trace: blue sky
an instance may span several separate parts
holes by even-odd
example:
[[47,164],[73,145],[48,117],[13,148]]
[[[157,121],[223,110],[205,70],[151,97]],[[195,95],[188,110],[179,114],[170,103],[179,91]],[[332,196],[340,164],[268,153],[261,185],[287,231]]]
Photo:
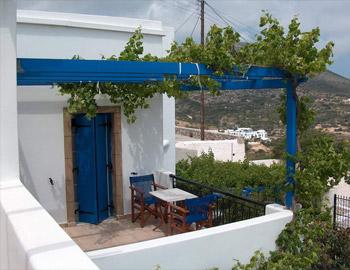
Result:
[[[225,21],[220,18],[210,8],[206,6],[206,30],[213,22],[223,27],[230,23],[248,41],[253,39],[258,30],[259,18],[262,10],[267,10],[280,20],[286,26],[294,14],[298,16],[302,24],[302,28],[306,31],[318,26],[321,30],[320,47],[330,40],[335,41],[334,58],[334,63],[329,69],[350,79],[350,1],[346,0],[273,0],[256,1],[250,0],[206,0]],[[176,39],[180,41],[193,32],[194,38],[199,39],[199,24],[194,30],[199,14],[198,0],[108,0],[31,0],[18,0],[18,8],[50,11],[69,12],[103,15],[132,17],[159,20],[168,26],[173,26],[176,30]]]

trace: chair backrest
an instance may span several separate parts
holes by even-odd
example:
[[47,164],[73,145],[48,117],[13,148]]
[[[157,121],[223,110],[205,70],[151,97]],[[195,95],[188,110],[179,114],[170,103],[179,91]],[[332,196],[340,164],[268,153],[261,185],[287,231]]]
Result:
[[214,204],[215,203],[217,199],[217,195],[213,194],[212,194],[201,197],[190,199],[186,199],[185,202],[185,207],[189,212],[186,218],[186,222],[190,224],[191,223],[195,222],[204,221],[208,219],[209,206]]
[[148,174],[150,175],[135,176],[131,176],[130,179],[130,185],[135,187],[143,192],[144,192],[144,198],[146,198],[152,196],[148,193],[151,192],[153,190],[154,178],[153,174]]

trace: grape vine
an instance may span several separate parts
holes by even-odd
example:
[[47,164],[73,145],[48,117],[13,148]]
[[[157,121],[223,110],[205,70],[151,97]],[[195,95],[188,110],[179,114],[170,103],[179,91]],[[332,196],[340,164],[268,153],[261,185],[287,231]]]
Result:
[[[287,34],[277,20],[268,13],[263,13],[260,21],[261,33],[256,37],[256,41],[244,46],[240,46],[240,35],[230,26],[223,28],[213,25],[208,32],[204,46],[195,42],[193,38],[188,38],[180,44],[174,41],[166,57],[160,58],[150,54],[144,54],[143,35],[140,28],[136,30],[127,43],[124,49],[118,56],[102,57],[104,61],[118,61],[122,60],[133,61],[153,61],[202,63],[214,71],[215,75],[219,76],[228,73],[232,73],[234,66],[242,67],[252,65],[272,66],[281,68],[289,73],[292,79],[297,76],[304,77],[324,71],[327,65],[331,63],[332,51],[334,44],[330,41],[322,50],[316,47],[320,34],[319,28],[315,28],[308,32],[301,32],[298,18],[293,18],[290,23]],[[214,94],[219,94],[220,83],[215,80],[203,75],[192,76],[188,81],[179,81],[176,77],[165,77],[162,82],[146,82],[142,84],[88,83],[75,84],[71,83],[58,85],[59,93],[69,95],[68,104],[68,111],[72,113],[83,112],[89,117],[93,117],[97,110],[97,97],[103,95],[113,104],[120,104],[123,108],[123,112],[130,123],[135,122],[137,109],[143,109],[149,106],[148,100],[157,94],[166,94],[170,97],[179,98],[185,96],[180,87],[184,84],[205,88]],[[72,59],[81,59],[78,55]]]

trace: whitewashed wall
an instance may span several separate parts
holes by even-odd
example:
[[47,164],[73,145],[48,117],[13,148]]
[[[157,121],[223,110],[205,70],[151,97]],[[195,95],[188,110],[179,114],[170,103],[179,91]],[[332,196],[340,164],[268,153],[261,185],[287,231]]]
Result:
[[186,269],[197,270],[209,269],[217,267],[221,270],[231,269],[238,259],[241,263],[247,263],[256,250],[260,250],[267,255],[276,248],[275,241],[287,223],[291,221],[293,215],[291,211],[285,210],[280,206],[276,205],[268,205],[264,216],[198,231],[171,236],[143,242],[96,251],[88,252],[89,257],[103,270],[120,269],[126,270],[131,269],[155,269],[159,267],[166,270],[173,269]]
[[347,184],[344,179],[342,179],[339,184],[335,186],[327,192],[326,196],[325,196],[328,201],[328,205],[332,207],[333,207],[334,203],[334,194],[342,196],[350,197],[350,184]]
[[237,139],[232,140],[219,140],[197,141],[181,141],[176,143],[176,162],[184,158],[187,158],[187,155],[192,156],[194,155],[197,156],[201,155],[202,152],[207,153],[210,151],[212,151],[216,160],[225,161],[243,161],[245,158],[245,143]]
[[17,99],[16,86],[16,25],[15,17],[16,11],[16,0],[9,0],[7,1],[0,1],[0,181],[4,181],[18,179],[19,173],[18,143],[17,120],[17,108],[16,103]]
[[[174,34],[174,29],[162,26],[161,22],[142,20],[96,16],[40,12],[18,11],[18,44],[17,49],[18,57],[49,58],[61,58],[68,59],[77,54],[86,59],[100,59],[102,55],[109,56],[120,52],[135,29],[139,25],[143,26],[145,54],[149,52],[161,56],[169,46]],[[21,180],[35,197],[59,223],[66,223],[64,158],[63,115],[63,109],[66,105],[66,97],[59,96],[56,90],[49,87],[18,87],[19,133],[20,168]],[[129,173],[135,171],[142,173],[151,172],[158,170],[174,171],[175,157],[175,147],[174,100],[163,96],[156,96],[151,102],[150,108],[138,112],[136,124],[128,124],[124,116],[122,116],[122,149],[125,213],[129,212]],[[167,140],[171,143],[167,148],[163,147],[163,140]],[[51,186],[47,180],[51,177],[56,185]]]
[[15,181],[0,181],[0,269],[5,270],[9,269],[18,270],[18,269],[46,270],[52,269],[69,270],[76,269],[97,270],[98,268],[90,259],[63,230],[22,184],[19,180]]
[[257,165],[261,165],[270,166],[274,164],[280,164],[284,161],[277,159],[265,159],[263,160],[255,160],[249,161],[252,163]]

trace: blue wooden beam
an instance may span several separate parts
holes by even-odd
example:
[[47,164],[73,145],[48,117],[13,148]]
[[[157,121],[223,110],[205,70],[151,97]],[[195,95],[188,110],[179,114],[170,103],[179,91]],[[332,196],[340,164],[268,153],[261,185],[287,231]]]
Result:
[[245,74],[245,78],[246,76],[248,79],[256,77],[275,78],[285,78],[288,76],[287,75],[283,70],[273,67],[267,67],[255,66],[251,66]]
[[[133,82],[138,83],[151,80],[161,80],[166,76],[175,76],[181,80],[185,80],[194,75],[206,75],[218,79],[219,77],[215,76],[212,71],[202,64],[166,62],[119,61],[111,60],[76,60],[19,58],[18,63],[17,76],[19,85],[33,85],[37,84],[39,85],[70,82],[86,82],[90,81],[95,82],[105,82],[107,81],[128,83]],[[224,75],[219,79],[231,81],[235,80],[271,78],[284,78],[284,72],[278,69],[269,67],[260,67],[252,66],[244,75],[237,73]],[[234,70],[239,70],[236,66]],[[133,77],[132,81],[128,77]]]
[[287,154],[286,171],[287,171],[286,178],[286,183],[288,186],[288,190],[286,193],[286,207],[291,208],[293,203],[294,189],[295,181],[294,176],[295,178],[295,159],[297,152],[297,106],[295,97],[293,95],[293,85],[289,82],[286,87],[287,93],[286,111],[287,121],[287,128],[286,132],[287,142],[286,150]]
[[[216,80],[221,83],[220,91],[221,90],[225,91],[238,90],[242,90],[253,89],[258,90],[279,89],[286,88],[287,82],[286,84],[286,80],[282,79],[267,79],[243,80],[242,79],[238,80],[226,81]],[[186,85],[182,87],[182,91],[196,91],[201,90],[199,87],[189,86],[190,85]],[[208,90],[206,89],[204,88],[204,90]]]

